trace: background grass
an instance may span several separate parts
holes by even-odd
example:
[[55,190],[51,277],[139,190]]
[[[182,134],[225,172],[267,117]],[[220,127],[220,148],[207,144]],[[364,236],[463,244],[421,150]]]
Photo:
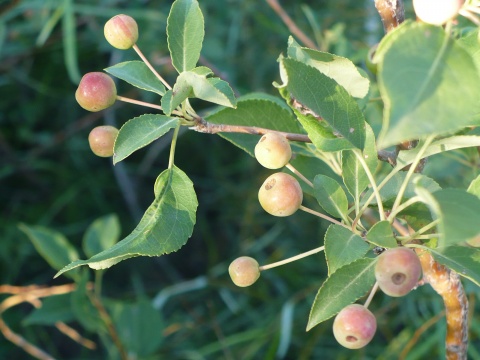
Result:
[[[260,281],[250,288],[240,289],[233,286],[226,272],[229,262],[241,255],[254,256],[261,264],[277,261],[321,245],[327,224],[303,213],[287,218],[273,218],[262,211],[256,199],[257,189],[269,173],[247,155],[219,137],[185,131],[180,138],[175,162],[193,179],[200,203],[194,235],[179,252],[159,258],[136,258],[121,263],[105,273],[103,294],[110,299],[126,301],[142,298],[162,300],[162,344],[152,359],[410,359],[443,358],[444,329],[441,301],[429,287],[423,287],[404,298],[394,300],[378,294],[371,306],[378,319],[379,332],[367,348],[354,352],[340,348],[331,335],[331,319],[306,333],[305,328],[310,307],[317,290],[326,276],[326,266],[323,255],[318,255],[263,273]],[[153,185],[156,177],[168,164],[168,138],[158,141],[113,167],[109,160],[95,157],[88,148],[87,136],[91,128],[103,123],[119,126],[129,119],[146,112],[137,106],[118,104],[113,110],[102,113],[87,113],[75,103],[74,94],[80,75],[137,57],[133,52],[113,50],[103,38],[103,23],[118,12],[136,17],[140,30],[139,46],[170,83],[176,78],[169,62],[165,31],[166,19],[171,1],[72,1],[25,0],[0,2],[0,205],[0,284],[23,285],[35,284],[54,285],[66,282],[66,278],[53,280],[54,270],[40,257],[24,234],[17,227],[20,222],[51,227],[63,233],[78,249],[85,230],[94,219],[110,213],[119,215],[123,237],[131,231],[153,198]],[[206,35],[201,61],[230,83],[238,95],[257,90],[275,94],[271,83],[279,79],[276,59],[285,50],[289,31],[263,0],[200,0],[206,23]],[[319,42],[321,49],[351,58],[361,67],[368,48],[383,36],[383,30],[372,1],[285,1],[286,10],[304,31]],[[12,329],[60,359],[103,359],[116,356],[103,346],[92,352],[82,348],[52,327],[21,324],[32,308],[29,304],[8,310],[4,317]],[[27,354],[0,336],[0,359],[29,359]],[[119,82],[119,94],[151,101],[150,96]],[[480,360],[477,322],[473,322],[470,358]],[[479,290],[466,284],[473,310]],[[100,343],[99,335],[72,324],[85,336]],[[446,171],[434,166],[437,176],[447,176]],[[462,179],[448,179],[449,183],[461,183]],[[407,16],[412,14],[407,2]]]

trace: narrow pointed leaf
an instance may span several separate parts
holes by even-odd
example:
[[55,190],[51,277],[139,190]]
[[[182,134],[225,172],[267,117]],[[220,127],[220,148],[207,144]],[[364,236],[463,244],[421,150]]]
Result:
[[76,261],[61,269],[56,276],[79,266],[86,265],[93,269],[105,269],[123,260],[138,256],[159,256],[179,250],[185,244],[192,233],[195,222],[198,203],[192,183],[185,173],[176,167],[163,171],[157,179],[155,186],[155,199],[145,213],[140,222],[131,234],[110,248],[97,254],[89,259]]
[[346,306],[354,302],[366,294],[375,283],[374,268],[375,270],[376,259],[362,258],[339,269],[330,276],[323,284],[317,294],[311,309],[307,327],[307,331],[324,321],[327,320],[335,315]]
[[157,78],[143,61],[126,61],[104,69],[106,72],[120,79],[125,81],[134,86],[141,89],[159,94],[162,97],[165,93],[166,89],[162,82]]
[[367,95],[369,88],[369,79],[361,75],[357,68],[349,59],[336,55],[300,46],[291,36],[288,41],[288,56],[296,60],[300,61],[317,69],[327,76],[331,78],[344,87],[351,96],[358,98],[363,98]]
[[366,237],[368,241],[378,246],[386,248],[393,248],[398,246],[395,238],[393,234],[392,228],[389,222],[385,220],[386,221],[381,221],[376,223],[368,232]]
[[[384,148],[408,140],[416,139],[435,134],[445,134],[456,131],[471,125],[478,125],[479,118],[475,119],[475,115],[478,111],[480,77],[471,54],[460,45],[440,27],[419,23],[407,22],[386,36],[377,49],[375,57],[376,61],[380,60],[378,76],[380,92],[385,103],[384,126],[379,137],[379,147]],[[462,91],[457,87],[462,83]]]
[[336,133],[336,137],[343,137],[355,147],[360,149],[364,149],[365,135],[365,121],[363,115],[354,99],[349,95],[347,91],[334,80],[312,67],[296,60],[287,58],[281,59],[281,67],[285,77],[283,86],[287,89],[294,101],[301,106],[311,111],[316,117],[324,119],[319,121],[326,121]]
[[137,150],[144,147],[165,134],[171,129],[176,127],[179,123],[178,118],[161,115],[145,114],[127,121],[121,128],[115,142],[113,160],[114,164],[118,163],[130,155]]
[[480,198],[480,175],[479,175],[471,182],[467,190],[470,193]]
[[70,243],[64,235],[54,230],[39,226],[32,226],[25,224],[20,224],[19,229],[26,234],[31,241],[37,251],[47,262],[53,269],[58,270],[62,268],[69,263],[79,258],[78,253],[74,246]]
[[167,21],[167,38],[173,66],[180,73],[191,70],[195,67],[199,59],[204,35],[204,19],[198,1],[194,0],[176,0],[172,6]]
[[343,189],[335,180],[324,175],[317,175],[314,180],[314,194],[319,204],[326,212],[335,217],[340,218],[346,221],[348,220],[347,214],[348,210],[348,201],[345,193]]
[[341,226],[333,224],[328,229],[325,235],[325,254],[327,262],[329,277],[340,268],[352,262],[361,258],[366,254],[370,247],[364,239],[345,228]]

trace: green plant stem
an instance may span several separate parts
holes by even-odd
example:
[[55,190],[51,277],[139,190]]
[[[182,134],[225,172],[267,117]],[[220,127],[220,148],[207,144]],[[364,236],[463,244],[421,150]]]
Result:
[[401,202],[409,182],[411,178],[414,173],[417,166],[426,150],[433,140],[434,140],[435,136],[433,135],[427,138],[422,146],[419,151],[411,165],[403,182],[399,190],[396,198],[391,210],[392,212],[396,212],[397,207],[399,206]]
[[175,129],[173,135],[170,148],[169,161],[168,165],[168,169],[170,170],[172,169],[174,164],[174,160],[176,145],[178,137],[179,131],[181,125],[179,123]]
[[[383,205],[380,193],[372,173],[371,172],[366,163],[362,153],[361,152],[357,150],[353,150],[353,151],[363,168],[369,180],[372,187],[372,190],[377,200],[377,204],[379,212],[380,219],[381,221],[385,220],[385,215],[383,207]],[[360,215],[362,214],[357,214],[356,220],[358,221],[355,222],[358,222],[359,215],[362,216]]]
[[287,168],[293,173],[303,180],[306,184],[313,188],[314,187],[312,182],[309,180],[290,163],[288,163],[284,166]]
[[379,285],[378,282],[375,282],[375,283],[364,305],[365,308],[368,308],[375,294],[378,289]]
[[273,263],[266,265],[260,266],[259,269],[261,271],[267,270],[276,267],[295,261],[306,257],[315,254],[324,250],[324,246],[322,246],[311,250],[292,257]]
[[[121,96],[117,95],[116,99],[120,101],[121,101],[134,104],[143,106],[156,109],[163,111],[162,107],[161,106],[150,103]],[[180,112],[175,110],[171,112],[176,115],[180,116],[184,115]]]
[[321,213],[308,208],[302,205],[298,208],[301,210],[319,217],[346,228],[350,230],[350,227],[340,222],[333,218],[328,216]]
[[148,60],[143,54],[137,45],[138,44],[134,44],[133,47],[133,48],[139,56],[149,68],[156,77],[163,83],[166,88],[170,90],[172,88],[155,69]]
[[101,296],[103,280],[104,270],[99,270],[94,272],[95,273],[94,290],[96,296]]
[[397,240],[399,240],[403,243],[402,244],[405,242],[406,243],[411,240],[413,239],[424,240],[428,240],[433,238],[437,238],[441,235],[437,233],[436,234],[418,235],[417,234],[414,238],[413,236],[397,237]]
[[439,222],[438,218],[415,232],[411,234],[405,235],[407,236],[398,237],[397,239],[401,240],[403,244],[411,240],[416,239],[427,231],[436,226]]
[[392,210],[388,218],[387,219],[391,224],[393,220],[397,215],[398,214],[407,208],[415,203],[419,202],[422,199],[418,196],[414,196],[406,201],[400,205],[394,210],[392,208]]

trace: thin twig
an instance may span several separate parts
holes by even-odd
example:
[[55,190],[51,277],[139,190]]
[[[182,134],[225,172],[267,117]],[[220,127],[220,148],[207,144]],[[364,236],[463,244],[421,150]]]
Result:
[[315,254],[324,250],[324,246],[322,246],[311,250],[292,257],[276,262],[266,265],[261,266],[259,267],[260,271],[262,271],[266,270],[286,264],[306,257]]
[[285,24],[293,35],[294,35],[302,42],[308,47],[314,49],[318,49],[315,43],[300,29],[290,17],[277,0],[266,0],[268,4],[277,14]]
[[386,33],[392,30],[403,22],[405,18],[404,13],[404,8],[402,0],[375,0],[375,5],[380,16],[382,20],[384,27]]
[[288,163],[284,166],[286,167],[293,173],[299,177],[308,185],[313,188],[314,186],[312,182],[308,179],[291,164],[289,163]]
[[172,89],[172,87],[166,81],[155,69],[144,55],[137,45],[138,44],[134,44],[133,47],[133,48],[139,56],[149,68],[152,72],[164,85],[168,90]]
[[96,349],[96,343],[92,341],[81,336],[77,331],[66,324],[62,322],[55,322],[55,327],[64,334],[72,339],[72,340],[89,349],[92,350]]
[[280,134],[284,136],[289,140],[293,141],[306,142],[311,143],[310,139],[307,135],[303,134],[292,133],[277,131],[271,129],[248,126],[237,125],[219,124],[210,123],[202,118],[195,118],[195,125],[189,128],[192,130],[203,133],[214,134],[222,132],[229,133],[242,133],[247,134],[258,135],[262,136],[269,132],[275,132]]

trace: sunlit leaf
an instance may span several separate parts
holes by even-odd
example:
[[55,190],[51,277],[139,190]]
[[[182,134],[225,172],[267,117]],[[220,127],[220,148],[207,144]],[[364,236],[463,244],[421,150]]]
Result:
[[114,214],[110,214],[95,220],[87,229],[83,237],[82,247],[85,254],[90,257],[113,246],[119,240],[120,234],[120,223],[118,217]]
[[57,273],[56,277],[65,272],[83,265],[87,265],[93,269],[105,269],[123,260],[138,256],[158,256],[179,250],[185,244],[192,233],[196,218],[197,199],[192,183],[185,173],[176,167],[163,171],[157,179],[155,186],[155,199],[145,213],[137,226],[132,233],[112,247],[95,255],[89,259],[72,262]]
[[340,218],[346,221],[348,220],[348,201],[345,193],[342,187],[333,179],[324,175],[317,175],[314,180],[314,194],[319,204],[326,212],[335,217]]

